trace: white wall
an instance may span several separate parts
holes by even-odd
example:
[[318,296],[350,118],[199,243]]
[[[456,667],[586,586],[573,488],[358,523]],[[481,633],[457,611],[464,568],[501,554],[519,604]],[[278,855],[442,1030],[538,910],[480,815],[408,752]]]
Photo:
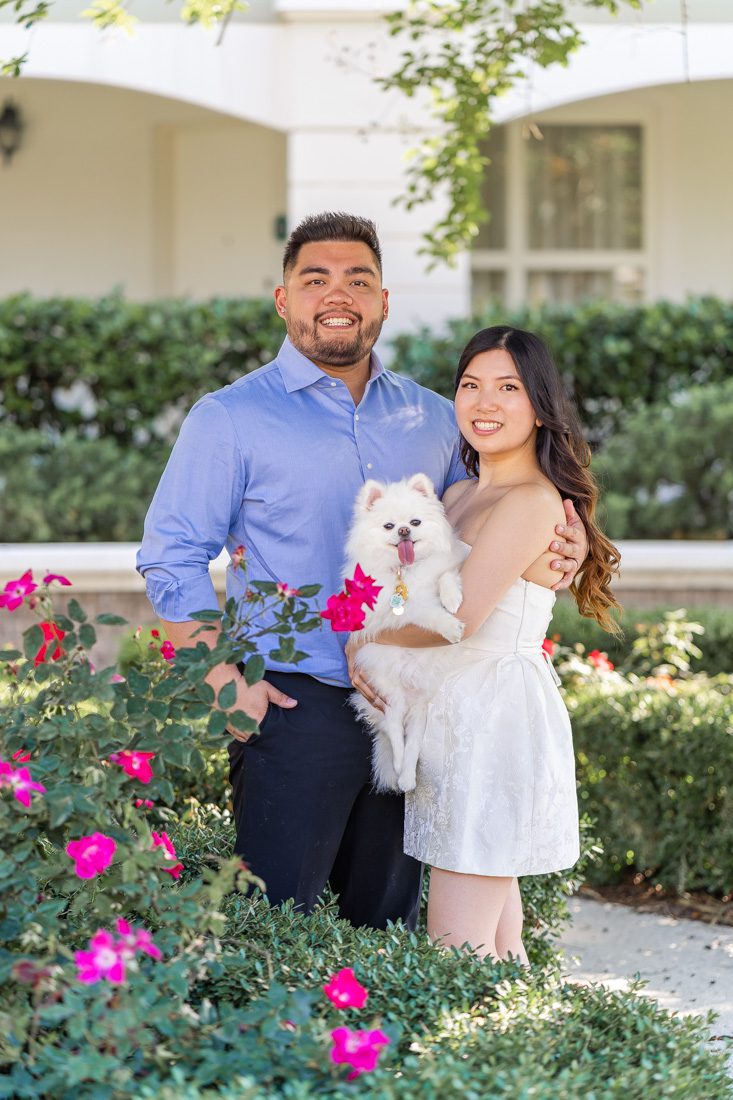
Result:
[[222,294],[255,296],[269,291],[279,276],[281,245],[274,237],[274,218],[286,210],[286,141],[282,134],[193,106],[137,92],[89,84],[25,80],[10,87],[26,123],[23,144],[9,165],[0,168],[0,296],[30,289],[35,295],[101,295],[118,286],[132,299],[188,293],[196,297]]

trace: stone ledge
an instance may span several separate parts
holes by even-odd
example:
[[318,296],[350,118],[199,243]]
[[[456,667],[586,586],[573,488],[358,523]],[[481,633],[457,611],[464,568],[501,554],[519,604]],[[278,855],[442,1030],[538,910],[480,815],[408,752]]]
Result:
[[[102,593],[145,592],[144,582],[135,571],[136,543],[47,543],[15,544],[0,544],[0,587],[30,567],[37,578],[50,571],[68,576],[78,593]],[[619,543],[622,560],[621,573],[616,583],[619,591],[642,590],[733,590],[733,541],[670,541],[626,541]],[[216,591],[224,591],[228,554],[223,551],[211,566],[211,574]]]

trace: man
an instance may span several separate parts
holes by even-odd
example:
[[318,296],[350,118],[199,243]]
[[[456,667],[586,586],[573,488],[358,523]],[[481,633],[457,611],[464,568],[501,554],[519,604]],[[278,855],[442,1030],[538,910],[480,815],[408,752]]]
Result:
[[[385,370],[372,350],[388,313],[388,291],[382,288],[380,247],[373,222],[349,215],[328,213],[307,218],[292,232],[285,249],[283,283],[275,289],[275,307],[284,320],[288,334],[275,360],[196,403],[185,421],[149,511],[138,562],[151,601],[175,648],[187,645],[198,626],[190,613],[218,606],[207,567],[223,548],[247,547],[247,580],[277,580],[291,585],[322,584],[322,601],[343,586],[341,564],[355,496],[367,477],[390,482],[420,471],[429,474],[439,494],[466,474],[458,457],[456,428],[451,403],[412,381]],[[370,738],[347,704],[350,689],[342,636],[325,629],[307,636],[308,657],[295,669],[268,658],[265,643],[266,679],[250,688],[237,668],[221,664],[207,678],[215,691],[234,679],[237,691],[236,706],[259,722],[259,733],[250,736],[231,730],[230,757],[238,852],[264,881],[272,904],[290,898],[309,912],[328,881],[339,896],[340,914],[356,925],[382,926],[400,917],[414,928],[419,904],[421,866],[402,852],[403,796],[373,793],[370,782]],[[564,557],[559,567],[573,575],[583,531],[568,526],[566,540],[552,543]],[[239,571],[228,570],[227,595],[241,598],[247,584]]]

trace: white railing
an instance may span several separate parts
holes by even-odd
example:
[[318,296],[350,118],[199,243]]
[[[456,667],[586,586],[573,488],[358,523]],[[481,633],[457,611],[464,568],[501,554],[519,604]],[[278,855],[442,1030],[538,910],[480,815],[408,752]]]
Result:
[[[144,583],[135,570],[136,543],[60,543],[14,544],[0,544],[0,586],[31,568],[36,578],[52,572],[68,576],[77,592],[144,592]],[[710,590],[714,589],[733,590],[733,541],[626,541],[619,543],[622,559],[619,587],[627,590],[664,589]],[[228,555],[223,552],[211,565],[211,574],[216,589],[223,592]]]

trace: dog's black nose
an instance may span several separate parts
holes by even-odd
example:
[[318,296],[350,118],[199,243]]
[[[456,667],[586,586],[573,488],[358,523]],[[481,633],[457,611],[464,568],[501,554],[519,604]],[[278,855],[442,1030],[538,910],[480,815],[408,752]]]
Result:
[[411,531],[409,526],[403,526],[398,529],[398,535],[402,538],[407,538],[411,536]]

